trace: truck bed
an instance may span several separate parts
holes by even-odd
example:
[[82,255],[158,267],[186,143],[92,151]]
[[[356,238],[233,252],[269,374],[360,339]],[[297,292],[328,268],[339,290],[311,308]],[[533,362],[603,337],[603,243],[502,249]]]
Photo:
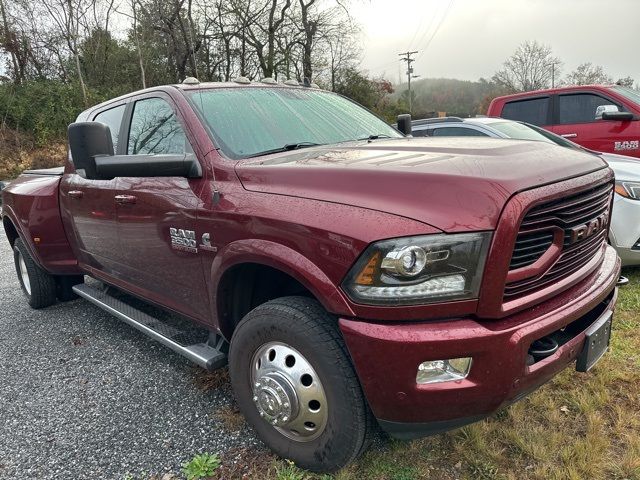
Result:
[[62,176],[64,172],[64,167],[56,167],[44,169],[24,170],[23,174],[29,175],[50,176]]

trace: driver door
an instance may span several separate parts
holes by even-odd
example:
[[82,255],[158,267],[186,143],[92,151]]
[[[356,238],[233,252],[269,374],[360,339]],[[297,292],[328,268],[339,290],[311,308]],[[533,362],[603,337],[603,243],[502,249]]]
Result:
[[[608,98],[589,92],[562,94],[557,96],[557,122],[552,128],[553,132],[589,149],[602,152],[623,154],[635,154],[630,152],[621,151],[621,145],[631,145],[632,140],[638,140],[637,122],[625,121],[604,120],[597,118],[598,107],[609,105],[615,105],[620,111],[625,110],[622,106]],[[637,149],[635,155],[639,155]]]
[[[206,319],[208,314],[208,298],[196,242],[191,242],[196,234],[196,208],[199,202],[197,194],[204,179],[189,179],[182,177],[151,177],[118,177],[116,202],[117,224],[120,247],[117,255],[121,278],[130,283],[130,290],[154,302],[191,317]],[[127,155],[179,154],[194,154],[175,109],[172,101],[166,94],[154,93],[137,98],[132,107],[127,129]]]

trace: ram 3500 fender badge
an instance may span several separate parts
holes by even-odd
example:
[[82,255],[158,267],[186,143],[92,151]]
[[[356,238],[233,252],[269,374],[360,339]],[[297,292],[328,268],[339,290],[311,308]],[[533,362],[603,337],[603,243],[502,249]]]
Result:
[[197,249],[195,237],[195,232],[190,230],[179,229],[171,227],[170,230],[171,247],[176,250],[192,253],[197,253]]
[[640,141],[638,140],[634,140],[630,141],[618,141],[614,142],[614,149],[615,151],[619,151],[636,150],[640,149]]
[[209,233],[204,233],[201,238],[201,243],[198,247],[202,250],[213,252],[217,252],[217,247],[211,245],[211,238]]

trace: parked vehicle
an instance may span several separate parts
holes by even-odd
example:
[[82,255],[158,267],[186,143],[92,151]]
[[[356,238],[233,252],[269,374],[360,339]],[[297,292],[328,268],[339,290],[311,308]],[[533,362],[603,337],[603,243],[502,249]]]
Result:
[[[367,448],[376,422],[394,437],[409,438],[454,428],[480,419],[526,395],[572,363],[580,371],[588,371],[607,349],[621,261],[606,241],[614,186],[612,171],[595,156],[542,143],[501,140],[406,138],[370,113],[343,97],[313,88],[240,79],[230,83],[201,84],[190,78],[186,84],[148,89],[109,101],[83,112],[69,128],[70,155],[64,169],[24,173],[4,190],[3,224],[15,253],[16,272],[29,304],[38,309],[78,294],[205,368],[216,369],[227,363],[239,407],[260,438],[278,454],[314,471],[333,471],[351,462]],[[195,343],[188,334],[133,306],[122,292],[179,314],[206,328],[210,337]],[[399,120],[403,132],[410,133],[410,117]]]
[[447,117],[413,121],[413,136],[481,136],[550,142],[571,149],[584,151],[598,156],[609,164],[614,172],[616,179],[616,183],[609,241],[617,251],[622,260],[622,266],[640,265],[640,203],[640,161],[632,157],[592,151],[584,148],[562,137],[536,126],[514,121],[490,117],[463,119],[455,117]]
[[520,121],[540,126],[591,150],[640,157],[640,92],[621,86],[594,85],[566,87],[515,94],[496,98],[490,104],[487,115]]

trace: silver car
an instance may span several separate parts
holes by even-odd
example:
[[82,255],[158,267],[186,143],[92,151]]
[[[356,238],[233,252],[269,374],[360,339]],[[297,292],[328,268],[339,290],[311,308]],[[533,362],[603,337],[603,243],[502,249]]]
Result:
[[608,163],[615,174],[616,184],[609,242],[617,251],[622,260],[623,266],[640,265],[640,160],[630,157],[588,150],[562,137],[536,126],[520,122],[499,118],[487,117],[463,119],[456,117],[447,117],[412,121],[413,136],[482,136],[551,142],[567,148],[584,151],[598,156]]

